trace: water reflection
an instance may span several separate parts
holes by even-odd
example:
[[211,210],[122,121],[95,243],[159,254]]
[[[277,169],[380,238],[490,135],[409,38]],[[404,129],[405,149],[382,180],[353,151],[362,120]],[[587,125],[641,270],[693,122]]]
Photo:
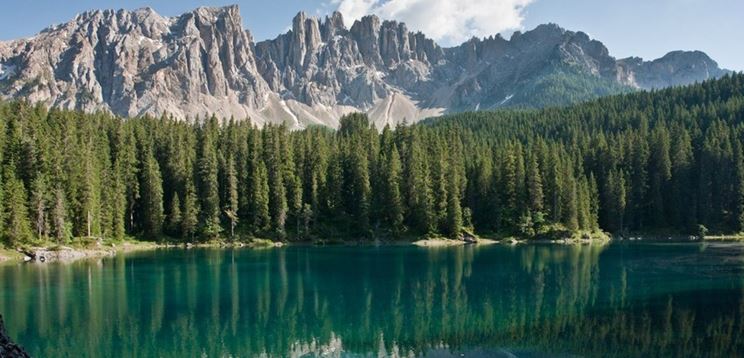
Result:
[[631,245],[558,247],[536,245],[516,247],[466,247],[431,250],[412,248],[326,248],[296,247],[266,251],[174,250],[64,265],[21,265],[0,267],[0,310],[5,316],[11,334],[35,356],[211,356],[416,356],[421,355],[444,356],[461,352],[483,356],[544,353],[601,356],[737,356],[744,352],[744,288],[741,259],[741,246],[709,247],[702,251],[697,245]]

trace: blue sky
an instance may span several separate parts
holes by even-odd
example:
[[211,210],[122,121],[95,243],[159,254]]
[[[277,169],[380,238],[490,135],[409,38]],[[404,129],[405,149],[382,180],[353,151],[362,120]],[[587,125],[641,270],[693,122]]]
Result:
[[581,30],[602,41],[614,56],[620,58],[634,55],[649,59],[657,58],[672,50],[701,50],[706,52],[723,67],[739,71],[744,69],[744,0],[456,0],[279,0],[259,1],[237,0],[228,1],[200,0],[167,1],[163,0],[78,0],[74,1],[48,0],[27,0],[23,1],[6,1],[0,13],[0,39],[7,40],[32,35],[50,24],[65,22],[83,10],[105,8],[134,8],[149,6],[164,15],[176,15],[200,6],[240,5],[245,27],[250,29],[257,41],[273,37],[287,30],[293,16],[301,10],[318,15],[323,15],[340,7],[351,17],[367,13],[376,13],[384,17],[406,21],[410,28],[423,31],[444,45],[451,45],[466,37],[501,32],[507,35],[519,28],[530,29],[541,23],[552,22],[572,30]]

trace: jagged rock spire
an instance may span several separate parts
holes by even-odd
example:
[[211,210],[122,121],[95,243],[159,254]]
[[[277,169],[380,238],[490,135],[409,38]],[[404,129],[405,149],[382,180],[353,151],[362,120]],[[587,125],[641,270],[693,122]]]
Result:
[[156,115],[166,112],[183,119],[214,114],[219,117],[252,118],[256,123],[285,122],[297,127],[313,124],[335,125],[342,114],[357,110],[367,112],[378,125],[412,122],[425,117],[453,111],[481,109],[512,105],[530,106],[536,102],[528,89],[545,75],[566,68],[576,71],[576,76],[591,76],[610,83],[641,88],[655,88],[691,83],[726,74],[714,61],[702,52],[674,52],[650,63],[633,58],[616,61],[602,43],[581,32],[568,31],[554,24],[541,25],[532,31],[516,32],[509,41],[498,35],[483,39],[474,38],[457,47],[443,48],[423,34],[409,31],[405,24],[381,19],[373,15],[362,17],[348,29],[340,12],[334,12],[321,19],[301,12],[293,19],[291,29],[277,38],[256,43],[244,27],[238,5],[222,7],[202,7],[175,17],[163,17],[149,7],[135,10],[95,10],[82,13],[67,23],[46,29],[33,38],[0,43],[0,98],[22,98],[68,109],[109,111],[123,116]]

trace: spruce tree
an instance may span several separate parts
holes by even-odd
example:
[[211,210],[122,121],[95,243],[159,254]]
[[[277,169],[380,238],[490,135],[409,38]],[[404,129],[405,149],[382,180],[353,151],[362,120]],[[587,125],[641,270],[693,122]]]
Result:
[[449,168],[447,177],[448,189],[447,216],[447,234],[453,239],[460,239],[462,231],[463,223],[462,211],[460,193],[460,177],[456,167],[453,163]]
[[198,229],[199,219],[199,214],[198,201],[195,188],[192,181],[189,180],[186,185],[186,189],[183,206],[181,222],[180,233],[184,239],[192,240]]
[[402,171],[399,153],[395,144],[392,144],[392,148],[388,157],[385,161],[386,165],[384,172],[384,188],[385,192],[384,196],[385,200],[384,203],[386,222],[390,228],[394,236],[399,236],[404,230],[403,224],[404,216],[402,197],[400,192],[401,178],[401,171]]
[[740,232],[744,232],[744,148],[742,148],[741,142],[737,141],[734,147],[734,155],[735,175],[733,183],[734,187],[734,206],[735,210],[734,223],[733,227]]
[[65,196],[64,191],[60,188],[55,190],[54,199],[54,205],[52,212],[53,233],[58,243],[63,243],[69,239],[69,233],[67,229],[67,221],[66,223],[67,213],[65,203]]
[[235,228],[238,222],[238,180],[233,157],[229,156],[227,163],[227,192],[228,200],[225,211],[227,217],[230,222],[230,235],[233,239],[235,235]]
[[365,235],[369,227],[370,193],[371,189],[368,168],[368,163],[366,154],[360,148],[356,148],[350,155],[349,162],[349,184],[348,199],[351,204],[349,208],[359,234]]
[[142,172],[142,193],[141,195],[143,203],[143,223],[144,235],[151,239],[156,239],[160,237],[164,220],[163,196],[162,179],[158,163],[153,156],[150,150],[146,149],[144,156],[144,161]]
[[606,227],[609,230],[613,232],[618,232],[623,230],[625,224],[624,220],[626,207],[626,195],[624,175],[622,171],[618,171],[613,169],[609,173],[605,187],[606,209],[608,220]]
[[32,242],[33,236],[29,220],[25,188],[23,182],[16,177],[14,164],[4,167],[5,200],[4,202],[5,206],[4,210],[6,219],[4,227],[4,232],[7,246],[11,247]]
[[650,217],[652,224],[658,227],[662,227],[666,225],[666,209],[664,203],[667,199],[666,193],[671,179],[670,139],[669,134],[665,127],[659,127],[655,129],[653,134],[649,160],[649,166],[650,180],[649,191],[651,198],[651,204]]
[[48,197],[46,180],[44,176],[39,175],[34,181],[32,185],[31,202],[31,208],[34,220],[35,233],[39,239],[45,239],[48,234]]
[[168,232],[172,235],[176,236],[180,235],[180,231],[182,226],[181,201],[177,192],[173,194],[173,195],[168,216],[168,222],[167,226]]
[[269,199],[269,210],[272,230],[280,240],[286,237],[285,226],[288,212],[288,208],[284,178],[285,173],[280,156],[281,150],[281,144],[278,137],[278,129],[274,128],[269,128],[264,132],[265,136],[265,157],[268,177]]
[[527,187],[529,198],[529,208],[534,213],[540,213],[543,209],[543,202],[544,198],[543,189],[542,178],[538,164],[535,155],[530,156],[527,178]]
[[199,196],[201,200],[200,217],[200,224],[201,232],[208,238],[214,238],[221,233],[220,208],[220,202],[218,182],[218,163],[216,149],[213,137],[216,131],[216,119],[212,118],[209,122],[204,125],[201,138],[198,162]]

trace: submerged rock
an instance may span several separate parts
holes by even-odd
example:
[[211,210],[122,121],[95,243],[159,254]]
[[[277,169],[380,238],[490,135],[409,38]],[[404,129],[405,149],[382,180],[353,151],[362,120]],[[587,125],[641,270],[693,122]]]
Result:
[[21,347],[11,341],[7,334],[2,316],[0,316],[0,357],[7,358],[14,358],[31,357]]

